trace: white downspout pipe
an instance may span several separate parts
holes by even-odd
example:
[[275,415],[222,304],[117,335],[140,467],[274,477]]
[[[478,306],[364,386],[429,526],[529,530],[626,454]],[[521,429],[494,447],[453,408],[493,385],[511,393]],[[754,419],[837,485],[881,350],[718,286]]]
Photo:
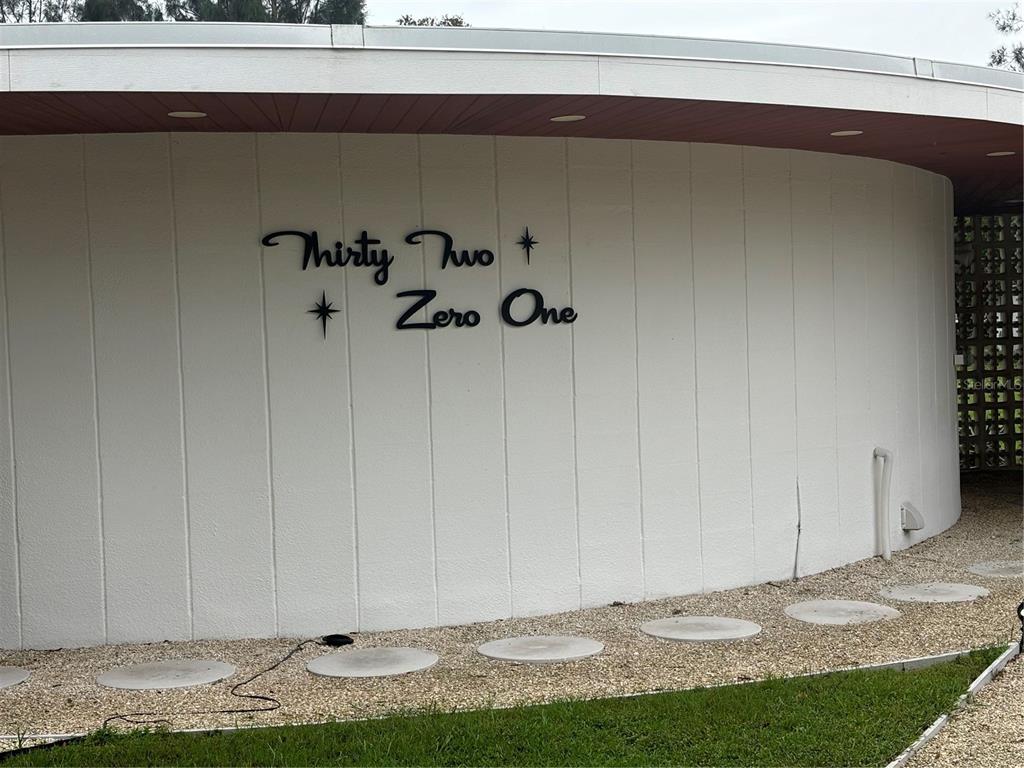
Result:
[[892,463],[893,459],[892,454],[888,449],[875,447],[872,457],[876,460],[880,458],[883,462],[881,475],[875,480],[875,504],[876,524],[880,534],[880,543],[882,558],[887,561],[891,560],[890,524],[889,517],[889,497]]

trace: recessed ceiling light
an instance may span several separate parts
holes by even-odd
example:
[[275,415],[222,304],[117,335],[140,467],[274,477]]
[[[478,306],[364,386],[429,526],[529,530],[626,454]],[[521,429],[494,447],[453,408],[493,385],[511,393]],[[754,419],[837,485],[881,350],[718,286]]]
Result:
[[189,111],[172,111],[167,113],[168,117],[182,119],[193,119],[204,118],[208,116],[207,113],[199,111]]
[[581,121],[586,119],[586,115],[561,115],[549,118],[551,122],[574,122]]
[[986,156],[991,157],[998,157],[1011,156],[1017,153],[1014,151],[994,151],[986,153]]
[[841,130],[831,132],[830,135],[834,137],[846,137],[862,135],[864,131],[858,130]]

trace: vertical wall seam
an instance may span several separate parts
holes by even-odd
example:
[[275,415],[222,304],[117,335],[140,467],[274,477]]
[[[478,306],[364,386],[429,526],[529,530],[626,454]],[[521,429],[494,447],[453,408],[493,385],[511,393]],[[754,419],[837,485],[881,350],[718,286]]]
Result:
[[[931,321],[934,337],[935,356],[932,368],[932,376],[934,384],[933,421],[935,432],[931,447],[932,461],[938,481],[942,476],[942,465],[940,460],[945,452],[941,447],[945,436],[945,373],[946,368],[944,324],[940,318],[946,314],[945,297],[945,277],[943,273],[944,256],[944,238],[939,237],[938,228],[944,225],[944,213],[940,213],[940,208],[944,208],[944,191],[938,195],[937,176],[929,173],[930,187],[932,191],[930,206],[929,227],[929,264],[932,277],[931,290],[933,301]],[[944,518],[942,511],[943,494],[941,487],[945,483],[935,482],[935,516],[940,519]]]
[[632,240],[634,319],[635,405],[636,409],[636,439],[639,499],[640,551],[641,583],[643,600],[647,598],[646,560],[645,507],[641,429],[641,398],[639,348],[640,348],[638,270],[635,183],[635,164],[636,142],[630,141],[630,164],[629,169]]
[[[889,492],[891,497],[887,500],[891,509],[893,489],[899,489],[903,484],[900,480],[902,458],[900,452],[900,410],[897,359],[897,345],[892,342],[891,357],[893,376],[892,399],[892,412],[893,416],[891,436],[894,470]],[[896,228],[895,214],[896,202],[896,189],[894,167],[891,162],[886,161],[890,195],[889,218],[889,283],[892,288],[891,305],[895,305],[899,299],[896,293],[896,254],[895,250]],[[891,310],[890,318],[894,329],[899,325],[895,310]],[[892,541],[893,518],[890,514],[888,525],[890,541]],[[895,337],[891,334],[889,340]]]
[[[352,350],[349,307],[350,307],[349,283],[346,270],[342,270],[344,305],[344,311],[348,392],[350,467],[353,507],[352,545],[353,559],[354,596],[356,620],[356,631],[360,631],[361,619],[359,543],[359,515],[355,429],[354,389],[352,371]],[[342,134],[336,135],[336,145],[340,210],[340,227],[343,241],[347,241],[345,206],[345,190],[343,165]]]
[[100,446],[100,423],[96,342],[96,326],[95,295],[93,280],[93,265],[87,172],[87,154],[85,144],[86,138],[83,134],[80,138],[82,172],[82,194],[85,218],[85,238],[87,262],[87,286],[90,310],[90,329],[94,416],[94,438],[96,453],[98,517],[100,544],[101,600],[105,643],[109,641],[109,629],[106,554],[106,542],[104,520],[103,468]]
[[693,353],[694,375],[693,381],[694,405],[694,426],[697,468],[698,532],[700,579],[700,592],[705,593],[703,534],[703,513],[701,471],[699,397],[698,356],[697,352],[698,342],[696,302],[696,256],[694,248],[693,223],[694,219],[693,214],[694,201],[693,194],[693,160],[692,143],[687,142],[688,162],[689,208],[689,222],[691,273],[691,308],[693,323]]
[[918,473],[918,502],[928,515],[925,503],[925,446],[923,440],[924,422],[922,418],[921,385],[921,306],[920,302],[921,274],[921,220],[922,209],[920,189],[922,171],[915,168],[912,172],[912,182],[911,199],[913,203],[913,305],[913,357],[915,364],[913,370],[913,394],[916,429],[914,433],[914,439],[918,445],[918,459],[916,469]]
[[[937,210],[937,224],[933,224],[936,242],[936,258],[933,269],[937,269],[942,281],[937,287],[935,319],[937,355],[936,362],[936,416],[937,422],[936,453],[941,473],[941,458],[944,452],[942,446],[946,432],[946,422],[948,415],[946,404],[949,395],[947,372],[951,366],[951,356],[946,354],[947,350],[946,318],[948,314],[946,302],[946,274],[945,270],[946,252],[944,235],[952,232],[952,223],[946,221],[945,208],[945,192],[944,187],[934,203]],[[943,178],[935,176],[937,187]]]
[[[942,472],[948,428],[947,421],[949,417],[948,401],[949,397],[949,382],[946,374],[952,366],[952,360],[948,348],[948,336],[946,330],[946,320],[949,314],[947,287],[946,250],[946,238],[938,234],[940,226],[946,235],[953,232],[952,223],[946,220],[944,179],[937,177],[937,183],[941,184],[941,194],[937,196],[938,220],[934,226],[936,242],[936,268],[941,279],[941,294],[936,297],[941,303],[936,312],[937,326],[937,349],[936,370],[937,386],[941,386],[941,398],[937,398],[936,409],[937,422],[936,451],[940,476],[944,476]],[[940,495],[940,507],[942,499],[946,497],[946,492]]]
[[[17,624],[18,646],[24,647],[24,631],[23,590],[21,572],[21,539],[18,515],[18,495],[17,468],[13,398],[13,382],[11,361],[10,314],[10,302],[8,270],[8,252],[6,246],[6,230],[3,224],[2,184],[0,184],[0,275],[3,279],[5,355],[6,361],[7,408],[10,427],[9,443],[10,449],[12,518],[14,530],[13,546],[15,555],[14,570],[18,619]],[[0,137],[0,167],[6,147]]]
[[[903,459],[907,459],[911,454],[910,446],[904,442],[903,419],[909,417],[910,411],[907,407],[905,393],[905,373],[898,361],[906,358],[902,353],[907,325],[903,316],[910,297],[894,294],[896,310],[894,315],[895,327],[899,329],[899,340],[896,347],[895,364],[897,371],[895,396],[896,402],[896,451],[895,459],[899,462],[895,467],[894,478],[900,497],[906,498],[911,495],[913,487],[913,472],[902,472]],[[899,252],[896,248],[896,237],[902,237],[902,226],[908,219],[906,212],[906,200],[901,197],[902,219],[897,220],[896,215],[897,195],[899,188],[895,165],[892,169],[892,180],[893,202],[892,206],[893,246],[893,287],[899,286],[902,281],[899,277],[902,273],[901,261],[905,268],[906,251],[905,247]],[[901,447],[906,450],[900,451]]]
[[757,572],[756,528],[753,480],[754,475],[753,466],[752,433],[753,433],[750,364],[750,316],[749,293],[749,256],[747,248],[747,215],[745,157],[745,147],[740,145],[741,197],[743,228],[744,278],[745,350],[747,385],[746,384],[748,417],[747,422],[748,444],[748,465],[749,477],[751,537],[753,574],[756,584]]
[[[431,531],[433,562],[434,602],[435,624],[440,624],[439,602],[440,604],[439,589],[437,531],[436,476],[435,461],[434,455],[432,377],[430,346],[430,335],[425,329],[423,332],[425,348],[426,370],[426,393],[428,440],[428,453],[430,469]],[[423,184],[422,139],[418,133],[415,142],[417,158],[419,205],[419,224],[422,228],[425,215]],[[420,250],[421,254],[421,286],[426,289],[426,250],[421,238]]]
[[[945,310],[947,373],[947,438],[950,444],[947,449],[951,463],[949,478],[949,498],[959,500],[959,450],[957,393],[956,384],[957,372],[954,364],[956,345],[956,314],[954,289],[955,269],[955,247],[953,242],[955,221],[952,216],[951,181],[947,178],[943,178],[943,218],[945,230],[943,268],[946,276],[945,287]],[[960,504],[956,503],[957,512],[956,521],[960,518]]]
[[[830,158],[828,184],[829,182],[829,207],[830,249],[832,280],[833,360],[833,386],[832,401],[834,409],[834,458],[836,501],[836,537],[832,545],[837,548],[842,540],[842,515],[840,499],[839,422],[839,340],[837,318],[838,295],[835,253],[835,226],[833,158]],[[830,567],[840,560],[839,549],[834,549],[828,563]]]
[[797,313],[794,224],[792,157],[792,150],[786,150],[789,205],[790,270],[791,274],[792,333],[793,385],[794,423],[794,463],[796,471],[796,497],[797,527],[795,532],[794,579],[798,574],[800,528],[802,523],[799,505],[800,487],[799,402],[799,375],[797,347]]
[[[276,504],[273,462],[272,418],[270,403],[270,377],[268,343],[268,330],[265,267],[265,247],[261,245],[259,251],[259,271],[261,326],[261,340],[264,370],[264,403],[266,424],[267,472],[269,499],[269,511],[271,535],[271,586],[273,595],[274,617],[274,636],[280,636],[280,608],[277,578],[278,566],[276,519]],[[261,184],[259,142],[259,135],[252,135],[252,143],[257,204],[258,239],[262,237],[263,229],[263,206]]]
[[186,432],[186,414],[182,344],[181,309],[176,198],[174,169],[173,164],[173,144],[171,133],[166,135],[171,209],[171,225],[176,331],[180,417],[180,433],[182,464],[182,484],[185,530],[187,606],[189,625],[189,637],[194,639],[194,588],[192,574],[191,521],[189,490],[189,474]]
[[[934,328],[934,279],[931,274],[932,228],[932,196],[929,181],[924,171],[916,171],[924,198],[918,221],[920,229],[918,238],[919,248],[918,270],[922,289],[918,306],[919,314],[919,335],[925,351],[931,350],[932,359],[924,371],[924,378],[919,380],[925,389],[919,389],[919,407],[921,416],[919,423],[922,445],[922,491],[921,500],[926,514],[930,511],[928,502],[934,495],[933,476],[930,472],[934,435],[930,441],[926,432],[934,428],[934,383],[935,361]],[[919,355],[919,368],[924,362]]]
[[[873,448],[881,443],[875,434],[872,411],[872,384],[874,380],[872,363],[878,360],[871,347],[871,318],[873,314],[871,307],[871,281],[875,244],[872,238],[878,230],[873,230],[871,235],[867,235],[868,229],[874,221],[870,204],[870,180],[864,177],[858,185],[864,193],[864,200],[859,206],[860,219],[867,225],[862,229],[858,243],[862,256],[861,260],[862,270],[860,281],[863,289],[863,299],[860,322],[862,339],[867,340],[863,362],[864,368],[862,380],[866,402],[867,419],[858,431],[856,441],[858,447],[865,447],[863,457],[873,456]],[[872,540],[872,545],[867,554],[871,557],[875,552],[876,535]],[[874,512],[868,514],[869,526],[874,524]],[[873,501],[873,484],[869,489],[867,498]],[[874,467],[873,457],[870,469],[871,480],[873,480]]]
[[[953,240],[955,221],[951,211],[950,188],[951,183],[948,178],[944,178],[943,219],[947,233],[944,243],[943,269],[946,275],[945,293],[946,315],[945,319],[947,364],[947,435],[956,451],[949,451],[953,462],[949,478],[950,484],[950,497],[957,498],[959,490],[953,476],[957,472],[959,464],[958,411],[957,402],[955,358],[956,350],[956,312],[954,298],[955,262],[955,252]],[[959,504],[958,509],[957,519],[959,519]]]
[[[503,321],[498,323],[500,352],[502,416],[504,476],[506,552],[509,599],[509,616],[514,616],[513,580],[512,571],[509,465],[508,427],[507,372],[506,366],[505,329]],[[495,236],[496,258],[498,270],[498,299],[500,304],[504,290],[502,262],[502,231],[498,171],[498,137],[491,137],[495,214]]]
[[[574,486],[577,567],[578,601],[581,608],[583,604],[580,492],[578,451],[577,394],[575,355],[575,337],[574,324],[569,324],[570,350],[572,430]],[[569,305],[574,307],[573,286],[572,210],[570,184],[569,139],[563,140],[563,162],[565,191],[568,257]]]

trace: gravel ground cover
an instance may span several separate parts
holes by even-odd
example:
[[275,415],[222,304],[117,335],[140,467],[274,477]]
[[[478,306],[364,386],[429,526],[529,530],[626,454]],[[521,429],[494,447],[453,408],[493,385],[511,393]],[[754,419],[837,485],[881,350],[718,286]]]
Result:
[[[802,579],[714,593],[611,606],[547,616],[442,628],[358,634],[358,647],[397,645],[425,647],[441,655],[440,663],[424,672],[399,677],[357,680],[316,677],[305,671],[305,662],[328,649],[309,644],[280,666],[239,691],[276,697],[282,706],[274,712],[216,714],[210,710],[255,708],[266,704],[230,696],[231,687],[275,663],[296,645],[297,639],[177,642],[48,651],[0,652],[0,664],[23,666],[34,671],[30,681],[0,692],[0,734],[69,733],[95,729],[115,713],[153,712],[137,720],[158,720],[176,729],[317,722],[372,717],[413,710],[500,707],[575,698],[595,698],[793,675],[1006,643],[1019,637],[1014,607],[1021,601],[1022,580],[987,578],[965,572],[966,565],[982,560],[1019,559],[1022,551],[1020,475],[965,477],[962,520],[948,531],[897,555],[888,564],[876,557]],[[810,625],[785,617],[783,607],[792,602],[826,597],[887,602],[877,595],[882,586],[926,581],[964,581],[989,588],[991,595],[971,603],[929,604],[891,603],[904,614],[895,620],[846,627]],[[124,664],[189,657],[218,659],[238,666],[238,674],[215,685],[167,691],[135,692],[101,688],[93,681],[97,674]],[[475,651],[477,644],[518,634],[582,634],[604,642],[603,654],[569,664],[542,667],[520,666],[486,659]],[[673,644],[641,634],[640,623],[676,614],[723,615],[757,621],[763,633],[747,641],[719,644]]]
[[629,697],[571,701],[524,707],[388,717],[382,719],[198,733],[96,731],[82,741],[17,755],[0,765],[7,766],[279,766],[561,766],[882,766],[941,712],[952,708],[961,692],[1001,651],[993,647],[922,669],[857,671]]
[[1024,672],[1024,656],[1018,656],[965,708],[956,713],[939,734],[911,759],[907,768],[1018,768],[1024,765]]

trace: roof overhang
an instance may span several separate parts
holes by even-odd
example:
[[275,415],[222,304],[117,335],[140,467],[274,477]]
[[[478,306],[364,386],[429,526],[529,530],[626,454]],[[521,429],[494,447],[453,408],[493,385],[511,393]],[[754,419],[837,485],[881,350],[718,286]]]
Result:
[[[1022,180],[1024,75],[1000,70],[860,52],[754,43],[645,36],[479,29],[246,24],[120,23],[0,25],[0,134],[107,133],[161,131],[326,131],[600,137],[708,142],[805,149],[888,159],[928,169],[952,178],[960,213],[1020,210]],[[204,111],[209,117],[189,121],[168,117],[168,111]],[[583,113],[586,121],[552,124],[551,116]],[[863,130],[859,136],[834,137],[833,131]],[[1017,154],[990,157],[990,151]]]

